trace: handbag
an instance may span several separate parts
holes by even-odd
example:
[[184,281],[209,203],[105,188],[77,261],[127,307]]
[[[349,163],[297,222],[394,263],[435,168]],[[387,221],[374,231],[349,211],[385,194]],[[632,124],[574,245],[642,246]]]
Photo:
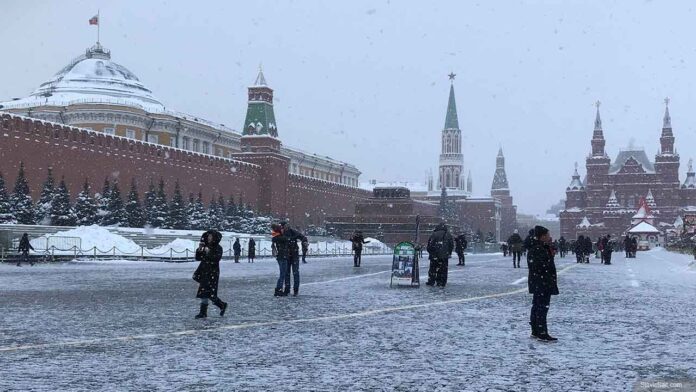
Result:
[[194,272],[192,278],[194,281],[200,283],[201,278],[200,265],[199,265],[197,269]]

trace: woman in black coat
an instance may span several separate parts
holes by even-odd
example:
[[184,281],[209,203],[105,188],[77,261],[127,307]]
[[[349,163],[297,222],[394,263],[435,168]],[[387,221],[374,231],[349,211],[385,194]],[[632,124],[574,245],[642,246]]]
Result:
[[196,297],[201,299],[200,312],[195,318],[206,318],[209,299],[216,306],[220,308],[220,316],[224,316],[228,304],[218,298],[217,294],[220,271],[219,265],[223,252],[220,242],[222,237],[221,233],[215,230],[208,230],[202,236],[194,258],[201,262],[194,273],[193,279],[199,283],[199,285]]
[[547,323],[547,315],[550,304],[551,295],[559,295],[557,283],[557,276],[553,253],[550,247],[551,238],[547,229],[541,226],[536,226],[534,230],[535,236],[531,243],[531,247],[529,251],[529,260],[528,287],[529,293],[533,294],[533,303],[530,316],[530,324],[532,328],[532,336],[540,340],[547,341],[555,341],[556,339],[548,334]]

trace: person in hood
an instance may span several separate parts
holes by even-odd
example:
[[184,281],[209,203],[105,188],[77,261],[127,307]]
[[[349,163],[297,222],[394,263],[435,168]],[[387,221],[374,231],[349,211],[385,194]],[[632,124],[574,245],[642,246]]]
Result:
[[233,245],[234,258],[234,262],[239,264],[239,260],[241,255],[241,245],[238,237],[236,239]]
[[207,318],[208,302],[212,301],[214,305],[220,309],[220,316],[224,316],[227,308],[228,304],[218,298],[218,286],[220,273],[219,264],[223,254],[223,250],[220,244],[222,237],[221,233],[216,230],[208,230],[202,235],[197,249],[195,255],[195,259],[201,262],[194,273],[193,278],[199,285],[196,297],[201,300],[199,313],[195,318]]
[[427,247],[430,263],[426,285],[431,286],[435,284],[439,287],[445,287],[447,282],[448,268],[448,261],[454,248],[454,242],[445,223],[441,223],[436,226],[428,241]]
[[547,325],[547,316],[550,304],[551,295],[559,295],[557,283],[557,276],[553,253],[550,247],[551,239],[548,229],[542,226],[536,226],[534,229],[534,237],[531,241],[529,256],[528,289],[530,294],[533,294],[532,308],[530,314],[530,323],[533,337],[543,341],[556,341],[557,339],[549,335]]
[[508,238],[508,242],[513,258],[513,268],[520,268],[521,255],[523,248],[523,241],[517,229],[515,229],[512,235]]
[[28,238],[28,233],[24,233],[21,238],[18,247],[18,251],[21,255],[21,259],[18,259],[17,266],[21,266],[21,261],[25,261],[30,260],[30,265],[34,265],[33,259],[29,259],[29,251],[34,249],[30,243],[29,236]]

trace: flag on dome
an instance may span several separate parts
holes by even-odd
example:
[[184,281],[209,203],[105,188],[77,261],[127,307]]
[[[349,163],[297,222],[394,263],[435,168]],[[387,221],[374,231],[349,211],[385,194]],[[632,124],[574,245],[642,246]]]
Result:
[[98,25],[99,23],[99,17],[100,16],[96,15],[89,19],[89,24],[92,25]]

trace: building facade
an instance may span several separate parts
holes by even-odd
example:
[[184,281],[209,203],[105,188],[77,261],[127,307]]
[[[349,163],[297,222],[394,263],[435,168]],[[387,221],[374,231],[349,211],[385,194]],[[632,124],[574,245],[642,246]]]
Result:
[[[250,133],[249,126],[265,130],[270,127],[271,134],[278,134],[273,108],[273,91],[269,87],[261,69],[253,86],[249,87],[247,116],[241,133],[227,126],[167,108],[129,69],[113,61],[110,50],[97,43],[67,65],[27,97],[0,102],[0,111],[86,129],[131,139],[213,156],[228,158],[241,151],[241,135]],[[286,146],[281,146],[284,155],[290,158],[289,173],[353,187],[358,187],[360,172],[354,165]]]
[[591,151],[586,160],[586,178],[582,181],[577,165],[566,192],[565,209],[560,212],[561,235],[567,238],[575,238],[579,234],[589,235],[593,238],[603,235],[622,236],[631,228],[632,217],[636,214],[642,199],[651,208],[657,227],[671,227],[684,215],[696,213],[696,178],[690,161],[686,180],[682,183],[679,179],[680,158],[675,147],[675,141],[667,99],[666,102],[658,152],[651,162],[644,149],[629,148],[620,151],[613,162],[605,151],[605,142],[598,103],[591,142]]

